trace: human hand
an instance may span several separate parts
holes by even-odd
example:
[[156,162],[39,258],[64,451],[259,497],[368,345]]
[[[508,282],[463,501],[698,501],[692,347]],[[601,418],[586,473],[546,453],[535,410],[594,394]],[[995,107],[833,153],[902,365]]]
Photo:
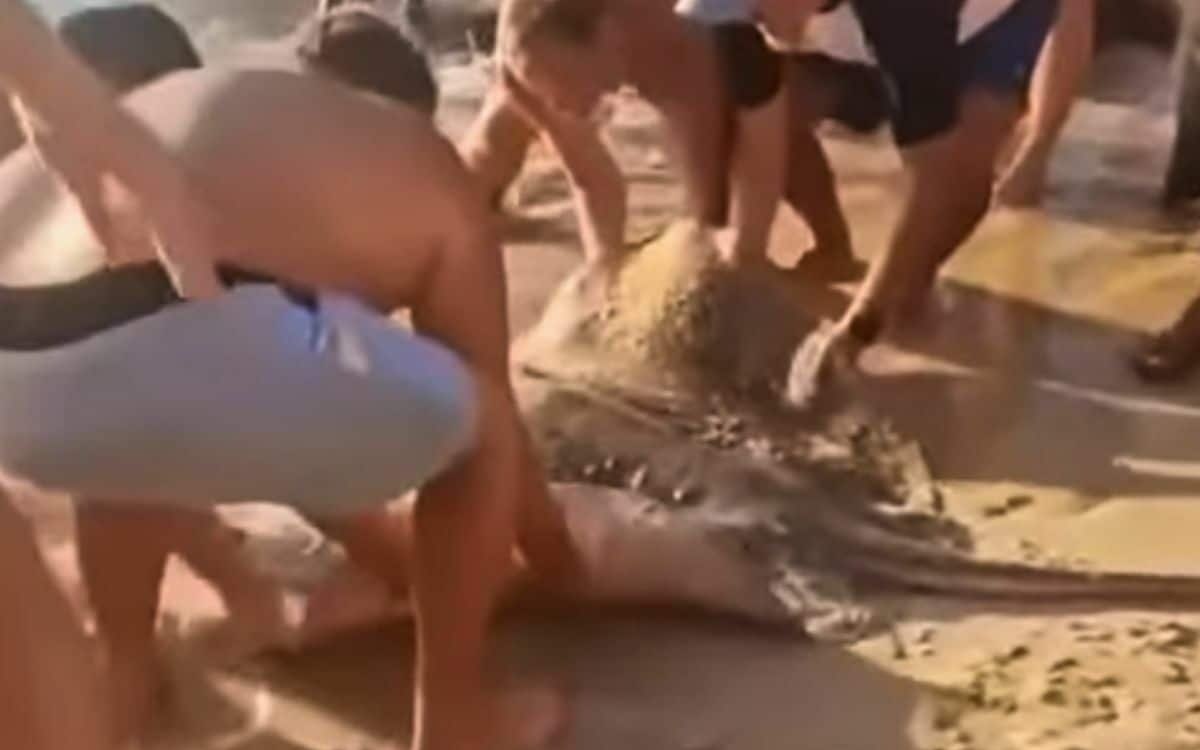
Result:
[[110,266],[156,258],[162,264],[178,294],[187,299],[206,299],[220,294],[224,289],[216,273],[213,261],[218,245],[216,220],[208,206],[183,185],[150,194],[136,195],[110,175],[103,175],[96,180],[86,181],[72,191],[104,247]]
[[147,229],[157,258],[162,263],[176,290],[183,298],[196,300],[211,298],[222,293],[224,288],[217,275],[213,257],[220,247],[216,219],[207,204],[187,191],[169,200],[149,213]]
[[858,352],[857,342],[846,326],[826,320],[819,325],[796,350],[788,374],[784,396],[785,404],[796,409],[808,409],[814,404],[822,387],[826,383],[831,372],[838,367],[848,367]]

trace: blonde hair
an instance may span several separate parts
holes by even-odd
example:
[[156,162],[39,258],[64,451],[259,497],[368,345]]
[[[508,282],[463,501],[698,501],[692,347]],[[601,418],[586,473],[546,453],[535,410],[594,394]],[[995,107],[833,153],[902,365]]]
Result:
[[547,33],[559,40],[577,44],[586,44],[594,38],[605,9],[605,0],[506,0],[501,7],[499,22],[500,36],[498,46],[503,54],[521,47],[537,36]]

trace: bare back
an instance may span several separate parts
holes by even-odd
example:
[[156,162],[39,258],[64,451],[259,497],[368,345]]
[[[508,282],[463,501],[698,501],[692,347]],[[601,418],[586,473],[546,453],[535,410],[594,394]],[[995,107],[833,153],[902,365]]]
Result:
[[[299,282],[343,289],[385,307],[394,307],[418,293],[416,286],[437,248],[465,231],[487,231],[477,219],[485,215],[474,188],[452,148],[423,115],[319,79],[275,71],[206,70],[177,74],[132,95],[126,104],[160,138],[194,176],[198,190],[215,207],[235,245],[226,249],[219,259]],[[71,280],[96,269],[103,263],[101,249],[72,200],[47,176],[30,153],[20,152],[0,164],[0,284],[29,285]]]

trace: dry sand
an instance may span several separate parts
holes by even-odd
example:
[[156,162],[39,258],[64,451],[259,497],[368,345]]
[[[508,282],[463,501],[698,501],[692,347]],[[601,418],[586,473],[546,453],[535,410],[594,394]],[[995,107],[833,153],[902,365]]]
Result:
[[[903,347],[881,347],[869,355],[860,393],[910,437],[920,440],[952,516],[969,526],[983,555],[1004,559],[1070,559],[1103,569],[1200,573],[1194,530],[1200,528],[1200,397],[1193,384],[1149,390],[1130,377],[1120,355],[1139,332],[1164,325],[1200,287],[1200,261],[1188,234],[1158,218],[1153,203],[1171,135],[1166,59],[1140,51],[1114,50],[1098,70],[1105,100],[1082,104],[1055,162],[1047,213],[997,212],[951,265],[938,298],[945,318],[936,334]],[[706,620],[635,615],[521,618],[504,623],[497,651],[498,675],[568,685],[575,716],[565,747],[700,750],[888,750],[1200,748],[1199,618],[1166,612],[1038,611],[911,597],[890,602],[900,624],[897,631],[843,650]],[[299,657],[264,659],[221,673],[175,658],[173,725],[163,746],[270,750],[359,748],[402,731],[409,705],[397,672],[411,661],[406,630],[400,627],[348,637]],[[554,286],[580,257],[566,182],[543,152],[527,168],[505,242],[515,330],[530,326]],[[631,98],[622,98],[609,133],[631,183],[631,239],[664,224],[676,211],[680,196],[658,143],[653,114]],[[897,161],[883,139],[856,141],[828,140],[860,254],[871,255],[885,239],[897,206]],[[170,607],[189,616],[219,612],[216,599],[178,565],[165,586]],[[446,128],[456,131],[479,100],[479,75],[461,69],[447,71]],[[62,507],[42,503],[36,512],[51,559],[71,582],[69,527]],[[808,240],[790,215],[779,224],[774,249],[791,261]],[[846,302],[844,293],[813,294],[813,304],[833,311]]]

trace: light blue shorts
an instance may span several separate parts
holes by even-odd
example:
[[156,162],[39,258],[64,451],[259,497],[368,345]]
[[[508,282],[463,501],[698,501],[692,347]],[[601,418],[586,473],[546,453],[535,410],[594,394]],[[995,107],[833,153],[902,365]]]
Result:
[[248,501],[283,503],[317,519],[355,512],[396,498],[446,470],[473,445],[477,397],[472,376],[454,353],[438,343],[418,336],[343,295],[322,295],[313,310],[292,302],[273,285],[242,285],[213,300],[177,305],[64,346],[33,352],[0,351],[0,474],[85,500],[197,508]]

